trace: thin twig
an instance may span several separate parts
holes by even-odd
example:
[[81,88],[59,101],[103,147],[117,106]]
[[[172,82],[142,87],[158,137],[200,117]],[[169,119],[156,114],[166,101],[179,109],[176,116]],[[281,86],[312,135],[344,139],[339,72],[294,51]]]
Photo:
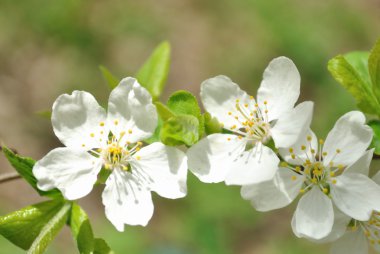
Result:
[[21,177],[18,173],[14,172],[10,173],[7,173],[0,175],[0,183],[9,182],[7,181],[15,180],[21,178]]

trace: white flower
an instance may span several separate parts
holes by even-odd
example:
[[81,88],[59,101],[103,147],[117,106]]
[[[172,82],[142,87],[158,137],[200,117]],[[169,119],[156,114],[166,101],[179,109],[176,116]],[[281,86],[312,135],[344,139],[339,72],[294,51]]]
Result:
[[365,221],[369,219],[373,210],[380,210],[380,187],[365,175],[359,172],[367,171],[372,157],[373,150],[365,151],[372,140],[372,129],[365,124],[365,117],[361,112],[353,111],[342,116],[328,135],[326,141],[318,140],[312,132],[300,139],[295,145],[288,149],[279,149],[280,154],[290,164],[284,163],[280,168],[272,181],[268,181],[257,185],[243,186],[242,195],[245,199],[249,199],[257,210],[266,211],[283,207],[289,204],[297,197],[299,193],[303,194],[300,199],[292,221],[293,232],[299,237],[304,237],[318,240],[327,236],[332,230],[334,219],[334,213],[333,204],[342,212],[358,220]]
[[91,94],[81,91],[74,91],[71,95],[65,94],[58,97],[53,106],[52,123],[55,134],[66,147],[54,149],[34,165],[33,172],[38,181],[38,187],[42,190],[59,189],[67,200],[75,200],[88,194],[97,180],[97,176],[102,167],[113,171],[106,182],[102,197],[106,215],[119,231],[123,231],[124,224],[137,225],[146,225],[153,214],[153,205],[150,190],[154,191],[165,198],[180,198],[186,195],[186,182],[187,170],[185,154],[179,150],[157,142],[142,148],[142,141],[152,135],[157,125],[157,114],[150,95],[145,88],[141,87],[134,78],[125,78],[120,83],[110,94],[107,114]]
[[271,61],[265,71],[263,80],[258,91],[257,100],[240,89],[238,85],[225,76],[218,76],[204,81],[201,86],[201,97],[204,107],[210,114],[218,119],[226,130],[232,134],[212,134],[203,139],[188,150],[188,162],[189,168],[201,181],[209,183],[224,181],[228,184],[245,185],[264,181],[273,178],[278,166],[279,160],[275,153],[265,145],[272,138],[277,147],[287,147],[295,143],[300,135],[307,131],[312,117],[313,102],[304,102],[294,107],[300,92],[300,78],[297,68],[290,59],[281,56]]

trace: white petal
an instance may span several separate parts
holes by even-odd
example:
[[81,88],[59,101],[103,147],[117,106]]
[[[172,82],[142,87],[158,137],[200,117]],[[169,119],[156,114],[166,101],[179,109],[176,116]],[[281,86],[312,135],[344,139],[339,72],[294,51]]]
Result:
[[279,159],[275,153],[269,148],[265,146],[260,143],[259,142],[256,146],[249,150],[244,152],[234,160],[230,167],[231,167],[226,177],[225,181],[227,185],[246,185],[258,183],[273,179],[274,176],[278,168]]
[[264,101],[267,101],[267,105],[269,121],[280,118],[279,117],[284,113],[292,109],[298,99],[300,92],[300,75],[294,63],[289,58],[283,57],[279,57],[272,60],[269,64],[264,73],[262,82],[258,91],[257,99],[260,106],[263,105]]
[[[238,85],[231,81],[228,77],[224,76],[218,76],[205,80],[201,85],[201,90],[200,94],[201,96],[202,102],[205,108],[212,116],[217,118],[219,122],[223,124],[224,128],[229,129],[236,124],[237,128],[242,126],[240,122],[235,119],[236,115],[237,116],[242,119],[242,113],[237,110],[236,105],[237,104],[236,100],[239,100],[239,105],[249,112],[251,112],[254,110],[255,100],[250,98],[247,93],[240,89]],[[247,109],[245,109],[244,104],[247,104]]]
[[253,207],[257,210],[263,212],[281,208],[286,206],[292,202],[298,195],[304,180],[302,176],[286,168],[279,168],[273,180],[270,180],[257,184],[242,186],[241,190],[241,194],[244,199],[250,200]]
[[[318,141],[316,135],[309,129],[307,133],[303,136],[300,136],[296,143],[289,147],[293,150],[291,154],[290,150],[287,148],[279,148],[279,152],[282,158],[287,162],[293,165],[302,165],[306,159],[311,158],[314,156],[316,156],[311,153],[312,148],[315,152],[315,155],[318,151]],[[291,155],[292,153],[295,154],[295,158],[293,159]],[[310,136],[312,140],[308,141],[307,137]],[[304,150],[301,149],[302,146],[305,146],[306,149]]]
[[211,183],[217,183],[225,180],[227,172],[232,169],[232,165],[237,157],[244,152],[246,143],[245,139],[240,140],[236,135],[222,134],[212,134],[201,140],[190,148],[187,152],[189,170],[193,172],[202,182]]
[[[116,137],[119,137],[121,132],[127,132],[124,140],[133,143],[147,138],[152,135],[156,128],[158,119],[156,109],[152,102],[152,98],[148,91],[139,84],[136,79],[128,77],[123,79],[115,89],[111,93],[109,98],[107,119],[111,130]],[[130,129],[133,133],[128,133]]]
[[277,147],[283,147],[287,148],[293,145],[300,137],[304,137],[309,129],[312,118],[313,110],[313,103],[308,101],[299,104],[294,108],[290,110],[285,112],[280,116],[275,124],[271,129],[271,133],[276,146]]
[[334,220],[334,215],[332,203],[330,199],[317,187],[315,186],[301,198],[298,204],[297,208],[295,212],[295,228],[297,233],[302,237],[306,237],[314,239],[320,239],[326,237],[331,231],[333,226]]
[[140,188],[133,177],[133,175],[128,172],[116,168],[106,181],[106,186],[102,195],[102,201],[105,207],[105,213],[107,218],[108,218],[118,231],[124,231],[124,224],[146,226],[153,214],[154,208],[150,191],[145,188]]
[[[372,139],[372,130],[369,126],[365,125],[365,116],[360,111],[352,111],[342,116],[336,123],[333,129],[329,133],[326,139],[323,150],[328,153],[324,158],[324,165],[328,165],[332,160],[335,165],[340,164],[347,166],[355,162],[361,157],[368,147]],[[341,152],[337,154],[337,149]]]
[[336,177],[336,183],[331,185],[331,194],[334,202],[337,207],[343,212],[355,219],[362,221],[366,221],[370,219],[373,210],[380,211],[380,186],[378,185],[365,175],[357,173],[347,173]]
[[380,171],[378,171],[372,178],[373,181],[379,185],[380,185]]
[[107,140],[108,130],[106,125],[104,125],[106,118],[105,110],[99,105],[94,97],[89,93],[81,91],[74,91],[71,95],[65,94],[58,97],[54,103],[52,109],[52,123],[55,134],[65,146],[76,148],[84,148],[87,150],[94,148],[99,148],[103,146]]
[[38,181],[37,185],[39,189],[46,191],[54,188],[58,188],[66,199],[73,200],[86,196],[92,189],[97,179],[97,175],[101,169],[102,161],[86,152],[81,149],[67,148],[56,148],[48,153],[48,154],[36,163],[33,168],[33,173]]
[[156,192],[161,196],[174,199],[184,197],[187,192],[186,180],[187,178],[187,162],[185,154],[181,151],[173,147],[166,146],[161,143],[157,142],[143,148],[132,156],[140,159],[131,161],[132,170],[132,174],[138,173],[143,182],[148,182],[148,187],[152,190]]
[[360,173],[366,176],[368,176],[371,162],[373,157],[373,153],[374,149],[369,149],[371,150],[366,151],[359,159],[344,170],[343,174],[348,173]]
[[332,245],[331,254],[368,254],[368,243],[363,231],[359,229],[353,232],[347,232],[344,236],[339,239]]

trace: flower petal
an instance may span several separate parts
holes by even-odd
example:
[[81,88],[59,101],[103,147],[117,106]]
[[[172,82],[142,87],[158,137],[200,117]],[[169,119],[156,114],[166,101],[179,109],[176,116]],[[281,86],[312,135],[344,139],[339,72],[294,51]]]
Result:
[[58,188],[66,199],[73,200],[86,196],[92,189],[97,179],[97,175],[101,169],[102,161],[99,159],[80,149],[66,148],[57,148],[51,151],[34,165],[33,172],[38,182],[37,184],[38,188],[44,191],[50,190],[54,188]]
[[237,117],[242,119],[243,117],[241,113],[237,108],[237,100],[239,100],[239,105],[243,105],[247,106],[247,111],[252,112],[255,108],[255,100],[247,95],[247,93],[240,89],[238,85],[231,81],[232,80],[225,76],[218,76],[205,80],[201,85],[201,90],[200,94],[203,104],[205,108],[212,116],[217,118],[219,122],[223,124],[224,128],[229,129],[235,125],[239,128],[243,125],[234,118]]
[[332,203],[330,199],[319,189],[319,187],[315,186],[301,198],[298,204],[297,208],[295,212],[295,224],[294,226],[297,233],[300,237],[305,237],[315,239],[321,239],[327,236],[331,231],[333,226],[334,220],[334,215]]
[[244,152],[236,158],[230,166],[231,167],[227,174],[225,181],[227,185],[246,185],[258,183],[273,179],[274,176],[278,168],[279,159],[275,153],[269,148],[265,146],[260,143],[259,142],[256,146],[249,150]]
[[374,149],[369,149],[371,150],[368,150],[355,162],[349,166],[344,170],[343,174],[348,173],[360,173],[366,176],[368,176],[371,162],[373,157],[373,153]]
[[264,104],[264,101],[267,101],[267,105],[269,121],[277,119],[283,114],[293,108],[300,94],[300,75],[294,63],[289,58],[283,57],[279,57],[272,60],[264,71],[263,80],[258,90],[257,99],[260,106]]
[[202,182],[211,183],[217,183],[225,180],[227,172],[230,170],[235,159],[243,153],[246,143],[245,139],[240,140],[236,135],[224,134],[212,134],[201,140],[190,148],[187,152],[189,170],[193,172]]
[[298,104],[296,107],[285,112],[280,116],[275,124],[271,129],[271,133],[276,146],[277,147],[284,147],[286,148],[292,146],[300,137],[304,137],[309,129],[312,118],[313,106],[313,102],[308,101]]
[[361,229],[359,229],[353,232],[348,232],[334,243],[333,242],[332,248],[330,253],[333,254],[368,254],[368,243],[364,233]]
[[380,211],[380,186],[378,185],[365,175],[358,173],[347,173],[336,177],[336,183],[331,185],[331,195],[334,202],[337,207],[343,212],[355,219],[362,221],[366,221],[370,219],[373,210]]
[[146,226],[153,214],[154,208],[150,191],[145,188],[141,188],[135,180],[131,173],[116,168],[106,181],[106,186],[102,195],[102,200],[105,207],[105,213],[107,218],[108,218],[118,231],[124,231],[124,224]]
[[105,110],[99,105],[94,97],[89,93],[82,91],[74,91],[71,95],[65,94],[58,97],[54,103],[52,109],[52,123],[53,129],[56,135],[65,146],[75,148],[84,148],[87,150],[94,148],[101,148],[106,141],[108,133],[107,125],[105,125],[106,115]]
[[[318,150],[318,141],[316,136],[313,131],[309,129],[306,133],[305,135],[299,137],[296,143],[292,145],[289,149],[287,148],[279,148],[279,152],[282,158],[287,162],[293,165],[301,165],[309,158],[313,158],[311,157],[316,156],[312,154],[312,148],[317,154]],[[295,156],[294,159],[292,158],[292,154],[296,155]],[[305,147],[305,150],[302,149],[302,147]],[[312,139],[308,140],[308,137]]]
[[148,138],[153,134],[157,125],[158,118],[155,106],[153,105],[151,96],[148,91],[139,84],[136,79],[129,77],[123,79],[115,89],[111,93],[109,99],[107,120],[113,134],[118,138],[122,132],[126,132],[124,141],[128,141],[132,143]]
[[[352,164],[361,157],[368,147],[372,139],[372,130],[369,126],[365,125],[365,118],[364,114],[358,111],[352,111],[342,116],[336,123],[332,130],[329,133],[326,139],[323,150],[328,153],[324,158],[324,165],[328,165],[332,160],[335,165],[341,164],[345,166]],[[340,150],[338,154],[337,150]]]
[[242,186],[241,190],[241,194],[244,199],[250,200],[253,207],[257,210],[263,212],[281,208],[286,206],[290,204],[298,195],[302,185],[304,181],[304,178],[298,174],[286,168],[279,168],[273,180],[269,180],[258,184],[248,185]]
[[148,187],[152,190],[156,192],[161,196],[172,199],[184,197],[187,192],[186,180],[187,178],[187,164],[186,155],[180,150],[173,147],[166,146],[161,143],[157,142],[143,148],[132,156],[139,159],[131,160],[132,174],[137,173],[142,182],[147,182]]
[[372,178],[373,181],[379,185],[380,185],[380,171],[378,171]]

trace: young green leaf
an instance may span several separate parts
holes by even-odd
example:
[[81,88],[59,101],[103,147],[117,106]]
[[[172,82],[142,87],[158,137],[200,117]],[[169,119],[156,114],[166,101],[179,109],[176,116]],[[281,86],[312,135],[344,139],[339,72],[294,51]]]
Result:
[[89,219],[87,215],[83,209],[77,204],[73,203],[70,216],[70,223],[71,231],[77,243],[78,249],[81,254],[89,254],[94,252],[95,246],[95,241],[91,225],[90,224]]
[[99,66],[100,72],[101,70],[102,75],[106,82],[108,86],[112,89],[114,89],[118,84],[120,80],[121,79],[116,78],[107,68],[103,66]]
[[368,61],[369,72],[372,82],[373,86],[373,90],[378,100],[380,100],[380,39],[379,39],[371,51]]
[[375,149],[374,152],[375,154],[380,155],[380,121],[378,120],[373,120],[366,123],[372,128],[373,132],[373,138],[370,147]]
[[[371,114],[380,115],[380,107],[379,103],[372,90],[371,84],[368,83],[362,78],[363,72],[360,74],[347,60],[344,56],[340,55],[330,60],[328,64],[328,69],[334,78],[353,95],[357,102],[358,106],[363,112]],[[352,58],[348,57],[351,61],[352,63]]]
[[168,76],[170,65],[170,44],[165,41],[158,46],[153,52],[152,54],[144,64],[138,72],[136,76],[139,83],[148,90],[151,94],[154,100],[158,99],[161,94],[163,90]]
[[114,253],[105,241],[106,240],[104,240],[100,238],[96,238],[95,241],[95,247],[94,254],[114,254]]
[[197,118],[191,115],[178,115],[168,119],[163,125],[160,132],[160,138],[163,143],[170,146],[182,145],[183,144],[190,146],[197,142],[199,135],[199,122]]
[[155,102],[156,107],[158,115],[159,115],[161,119],[165,121],[166,120],[176,115],[175,114],[174,112],[173,112],[166,106],[160,102]]
[[37,181],[33,174],[32,170],[35,163],[36,162],[32,159],[27,157],[22,157],[14,153],[9,149],[7,147],[3,146],[2,150],[3,150],[5,156],[8,160],[10,163],[23,178],[42,196],[48,196],[54,198],[61,198],[62,196],[60,192],[56,189],[55,189],[48,191],[41,191],[41,190],[37,188]]
[[204,121],[205,131],[208,135],[215,133],[220,133],[222,132],[222,128],[221,125],[216,118],[211,116],[210,114],[206,112],[207,113],[203,114]]
[[7,215],[0,217],[0,234],[17,246],[25,250],[28,250],[28,253],[35,254],[43,253],[46,248],[64,225],[67,219],[71,204],[61,200],[52,200],[26,207],[18,211],[13,212]]
[[181,114],[192,115],[198,119],[199,123],[199,138],[203,137],[204,131],[204,119],[201,114],[201,110],[198,104],[198,102],[195,96],[189,92],[188,91],[180,90],[181,91],[177,91],[170,96],[167,103],[168,108],[172,110],[173,112],[177,114]]

